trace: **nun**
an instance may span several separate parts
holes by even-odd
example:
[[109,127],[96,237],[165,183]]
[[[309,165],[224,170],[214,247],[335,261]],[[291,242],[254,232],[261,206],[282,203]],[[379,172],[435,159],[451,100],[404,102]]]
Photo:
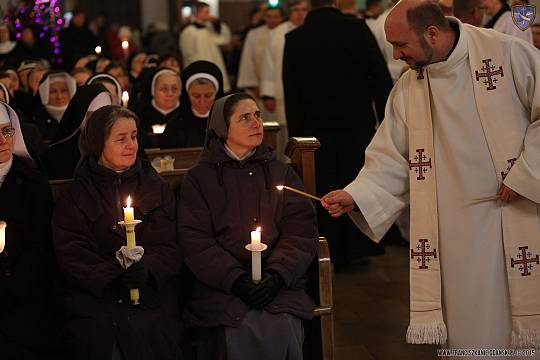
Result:
[[77,89],[76,80],[67,73],[63,72],[52,71],[46,74],[42,79],[38,88],[39,103],[33,115],[32,121],[38,128],[44,140],[49,141],[53,139],[58,128],[63,115],[71,99],[74,95]]
[[117,105],[121,105],[122,93],[122,89],[120,84],[118,80],[112,75],[105,73],[96,73],[89,78],[86,83],[87,85],[94,84],[102,84],[110,92],[112,99],[112,104]]
[[137,113],[141,119],[141,130],[147,133],[152,133],[152,125],[166,125],[171,122],[178,121],[180,114],[180,98],[182,87],[179,75],[175,70],[167,68],[154,69],[155,72],[145,86],[145,103]]
[[[177,275],[180,265],[180,259],[175,221],[175,198],[169,185],[158,175],[149,162],[137,157],[137,117],[133,112],[116,105],[108,105],[93,112],[82,129],[79,141],[81,160],[76,169],[74,179],[58,199],[52,221],[54,246],[60,267],[66,279],[66,292],[65,311],[66,315],[65,334],[70,359],[178,360],[180,356],[179,335],[180,320],[177,291]],[[123,212],[127,197],[131,196],[134,218],[142,221],[135,229],[137,247],[130,251],[126,249],[126,230],[117,223],[124,219]],[[130,289],[139,289],[140,304],[134,306],[130,300]]]
[[23,136],[18,116],[10,106],[0,102],[0,220],[6,222],[5,243],[0,243],[0,358],[4,360],[27,359],[51,359],[62,358],[58,352],[62,316],[59,295],[59,271],[54,256],[50,223],[53,207],[53,200],[46,176],[38,169],[35,161],[30,155]]
[[[184,317],[187,326],[197,329],[197,359],[274,360],[302,360],[303,329],[302,320],[312,318],[314,303],[305,291],[307,270],[315,256],[318,236],[315,209],[311,201],[292,192],[278,192],[276,185],[287,185],[302,189],[302,183],[292,168],[277,160],[274,151],[262,144],[263,126],[260,111],[254,99],[247,94],[239,93],[216,100],[210,115],[205,146],[201,161],[187,173],[182,185],[179,203],[179,237],[185,264],[192,274],[193,289],[187,302]],[[250,241],[250,232],[262,226],[262,240],[269,248],[262,253],[262,280],[257,284],[251,279],[251,253],[244,248]]]
[[169,122],[161,138],[161,148],[196,147],[203,146],[205,137],[208,117],[212,106],[216,98],[223,96],[223,78],[220,69],[213,63],[206,61],[197,61],[187,66],[182,75],[182,83],[185,84],[185,91],[182,92],[180,103],[180,117]]
[[96,83],[89,85],[84,85],[79,88],[70,103],[61,121],[57,132],[50,145],[41,158],[44,167],[47,173],[49,179],[71,179],[81,156],[78,145],[79,138],[81,130],[84,126],[86,121],[93,112],[104,106],[112,104],[112,98],[110,92],[101,84]]

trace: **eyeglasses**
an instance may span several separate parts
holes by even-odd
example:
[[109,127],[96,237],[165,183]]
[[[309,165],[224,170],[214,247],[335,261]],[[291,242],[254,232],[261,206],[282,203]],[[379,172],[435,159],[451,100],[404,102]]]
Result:
[[15,132],[15,128],[13,127],[5,127],[0,130],[1,135],[7,140],[9,138],[14,136]]

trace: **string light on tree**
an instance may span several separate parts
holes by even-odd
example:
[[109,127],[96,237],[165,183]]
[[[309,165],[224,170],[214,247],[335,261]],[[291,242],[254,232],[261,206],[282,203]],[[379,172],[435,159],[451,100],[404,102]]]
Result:
[[51,51],[50,63],[62,63],[63,60],[60,53],[60,48],[61,44],[58,36],[64,22],[62,9],[59,0],[19,0],[16,4],[12,4],[8,9],[4,18],[4,22],[13,24],[16,32],[16,39],[21,39],[23,35],[23,29],[30,26],[36,30],[37,40],[42,41],[49,42]]

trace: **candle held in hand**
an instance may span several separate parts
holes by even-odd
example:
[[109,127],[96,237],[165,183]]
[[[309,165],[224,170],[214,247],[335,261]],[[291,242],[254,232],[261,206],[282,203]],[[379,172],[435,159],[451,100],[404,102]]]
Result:
[[256,230],[251,232],[251,239],[252,263],[252,280],[255,282],[259,282],[261,279],[261,229],[259,226]]
[[124,208],[124,222],[126,223],[133,222],[134,220],[134,210],[131,206],[131,200],[130,196],[128,196],[126,204],[128,205]]
[[288,186],[282,185],[278,185],[276,186],[277,190],[281,191],[285,189],[298,194],[312,199],[317,201],[321,201],[321,198],[315,196],[305,192]]
[[5,245],[5,230],[7,226],[6,222],[2,221],[0,221],[0,253],[3,252]]
[[128,107],[129,99],[129,93],[127,91],[123,91],[122,94],[122,106],[127,108]]

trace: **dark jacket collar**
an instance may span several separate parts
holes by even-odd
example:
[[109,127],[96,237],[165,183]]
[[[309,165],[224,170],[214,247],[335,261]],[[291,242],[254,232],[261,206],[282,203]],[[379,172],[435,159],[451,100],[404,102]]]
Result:
[[317,21],[322,18],[333,17],[342,17],[343,15],[340,10],[334,7],[322,7],[320,8],[314,9],[309,12],[305,20],[305,23],[308,24],[312,22],[313,21]]

